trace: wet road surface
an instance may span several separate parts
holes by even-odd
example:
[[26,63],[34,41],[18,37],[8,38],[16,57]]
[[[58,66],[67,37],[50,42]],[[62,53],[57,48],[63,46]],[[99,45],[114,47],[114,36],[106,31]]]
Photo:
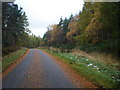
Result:
[[38,49],[31,49],[27,56],[10,72],[7,76],[3,78],[3,83],[2,81],[3,88],[73,88],[75,87],[72,82],[73,81],[69,80],[61,69],[61,67],[49,56],[42,51]]

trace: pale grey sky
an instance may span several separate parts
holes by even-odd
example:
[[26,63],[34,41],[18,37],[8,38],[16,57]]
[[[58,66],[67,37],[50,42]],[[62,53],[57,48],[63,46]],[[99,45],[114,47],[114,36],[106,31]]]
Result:
[[16,0],[15,3],[24,8],[22,9],[25,11],[28,18],[29,23],[29,25],[30,23],[29,28],[32,32],[34,34],[37,36],[39,36],[43,37],[44,34],[47,30],[47,26],[53,24],[57,24],[59,22],[61,15],[63,18],[63,20],[66,16],[68,19],[71,14],[75,14],[79,13],[80,10],[81,12],[83,5],[83,0]]

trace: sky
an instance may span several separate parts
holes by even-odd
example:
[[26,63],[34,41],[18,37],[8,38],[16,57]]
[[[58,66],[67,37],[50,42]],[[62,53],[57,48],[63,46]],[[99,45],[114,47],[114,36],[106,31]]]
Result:
[[60,20],[61,16],[64,20],[65,17],[69,18],[72,13],[73,15],[77,14],[82,10],[83,4],[84,3],[83,0],[15,0],[15,4],[17,4],[23,8],[23,9],[26,13],[28,19],[29,25],[29,27],[28,27],[32,32],[34,34],[37,36],[43,37],[43,36],[47,30],[47,27],[50,25],[54,24],[58,24]]

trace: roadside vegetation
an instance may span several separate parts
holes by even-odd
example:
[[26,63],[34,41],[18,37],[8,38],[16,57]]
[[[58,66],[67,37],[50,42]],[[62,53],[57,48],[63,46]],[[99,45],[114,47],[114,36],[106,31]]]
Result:
[[[120,19],[119,21],[120,15],[120,2],[85,2],[83,6],[83,9],[78,14],[74,15],[73,14],[68,18],[63,18],[61,17],[59,22],[57,24],[49,25],[48,27],[48,31],[45,33],[41,43],[41,48],[43,47],[48,49],[48,52],[62,59],[68,63],[79,72],[82,76],[91,81],[96,85],[101,87],[110,88],[119,88],[120,82],[120,63],[116,63],[120,61],[120,54],[119,56],[120,50],[120,23]],[[88,54],[85,55],[77,54],[73,54],[73,52],[71,52],[73,49],[80,50]],[[88,56],[92,54],[97,56],[95,57],[89,58]],[[110,55],[110,59],[106,57]],[[99,60],[95,59],[99,57]],[[100,54],[102,55],[100,57],[99,53]],[[58,48],[57,49],[57,50],[54,49]],[[53,49],[50,48],[52,47]]]
[[7,68],[19,58],[27,51],[27,48],[32,48],[39,47],[40,45],[41,39],[38,35],[38,37],[31,33],[31,32],[28,27],[29,25],[29,23],[25,12],[22,7],[19,7],[18,5],[11,2],[3,2],[2,5],[2,71],[3,71]]
[[[17,59],[22,55],[24,54],[27,49],[21,49],[22,47],[31,48],[42,47],[46,47],[50,50],[46,50],[50,53],[62,59],[69,64],[78,71],[78,73],[87,79],[91,81],[96,85],[101,87],[112,88],[118,88],[120,84],[120,66],[117,64],[113,62],[115,61],[108,58],[107,59],[108,64],[100,62],[97,61],[84,55],[79,55],[71,53],[72,49],[76,49],[81,50],[88,54],[95,53],[111,54],[111,57],[116,58],[116,62],[120,62],[120,29],[120,19],[119,21],[120,15],[120,2],[85,2],[82,11],[79,11],[79,13],[75,15],[71,14],[69,18],[63,18],[61,17],[59,22],[57,24],[49,25],[47,29],[49,30],[45,33],[43,38],[38,37],[31,33],[31,32],[28,28],[29,25],[27,17],[25,12],[24,12],[22,7],[19,8],[17,4],[11,3],[3,3],[2,8],[2,40],[2,52],[3,60],[2,58],[3,70],[4,70]],[[51,50],[50,47],[57,48],[59,49],[57,50]],[[99,61],[105,61],[100,57]]]
[[21,57],[25,54],[28,49],[27,48],[25,49],[21,49],[9,54],[6,56],[2,58],[2,71],[6,70],[10,65],[14,63]]
[[2,56],[5,56],[22,48],[23,47],[32,48],[39,47],[40,45],[41,38],[36,36],[33,34],[31,32],[28,27],[29,25],[27,17],[25,12],[22,7],[19,7],[18,5],[11,2],[12,3],[3,2],[2,5]]
[[120,2],[85,2],[83,8],[83,10],[79,12],[79,14],[74,15],[70,15],[70,17],[65,19],[61,17],[59,22],[57,23],[59,24],[50,25],[48,26],[48,30],[44,35],[43,39],[42,40],[42,46],[53,47],[58,48],[69,49],[76,48],[84,51],[89,53],[93,52],[97,52],[111,54],[115,57],[116,57],[120,58],[119,52],[120,54],[120,47],[119,49],[120,43],[120,22],[119,17],[120,19]]
[[43,50],[44,50],[53,55],[57,57],[58,58],[60,59],[58,60],[62,60],[68,64],[74,69],[82,76],[86,78],[86,79],[90,81],[95,85],[99,87],[106,88],[119,88],[120,80],[120,76],[119,78],[120,73],[119,68],[116,67],[118,64],[117,65],[113,63],[114,64],[108,64],[104,63],[104,64],[88,58],[89,57],[86,57],[78,55],[71,55],[73,54],[58,51],[45,49],[40,49]]

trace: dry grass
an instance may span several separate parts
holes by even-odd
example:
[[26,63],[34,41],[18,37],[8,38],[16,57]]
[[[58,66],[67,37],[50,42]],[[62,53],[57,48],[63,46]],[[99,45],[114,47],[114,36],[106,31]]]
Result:
[[120,60],[119,60],[115,58],[110,54],[101,53],[95,52],[91,53],[87,53],[81,50],[79,50],[73,49],[71,53],[71,54],[76,55],[83,57],[86,57],[92,60],[94,60],[98,62],[106,64],[113,65],[117,66],[120,65],[120,61],[119,63]]
[[[88,80],[92,82],[99,87],[110,88],[119,88],[120,79],[119,78],[119,74],[120,76],[119,70],[116,66],[117,64],[118,66],[118,64],[114,58],[113,59],[112,55],[101,54],[97,53],[93,53],[89,54],[83,51],[77,50],[74,49],[71,53],[61,52],[51,51],[46,49],[46,51],[56,56],[70,65],[71,65],[71,67],[75,69],[77,72]],[[109,60],[110,58],[111,60],[111,61]]]

